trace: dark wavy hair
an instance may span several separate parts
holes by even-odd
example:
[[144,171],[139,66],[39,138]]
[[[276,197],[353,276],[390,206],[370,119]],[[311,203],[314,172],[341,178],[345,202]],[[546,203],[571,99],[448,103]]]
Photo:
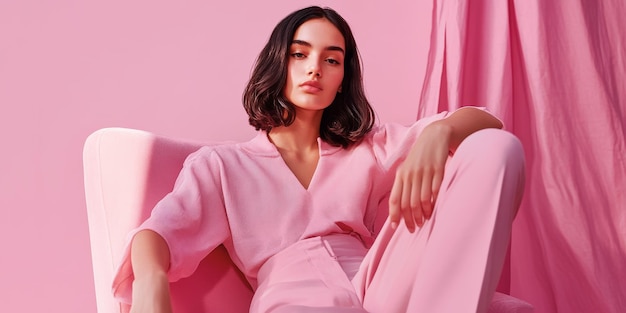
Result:
[[361,64],[355,40],[348,24],[338,13],[331,9],[314,6],[293,12],[276,25],[267,43],[258,56],[251,77],[243,94],[243,105],[249,117],[249,122],[256,130],[260,129],[269,132],[273,127],[288,126],[295,120],[295,107],[284,95],[283,90],[286,84],[289,52],[296,30],[305,22],[312,19],[324,18],[331,22],[340,32],[343,36],[345,41],[344,76],[342,83],[342,92],[337,94],[331,104],[324,110],[320,127],[320,138],[332,145],[346,147],[358,142],[371,130],[375,120],[375,114],[364,93]]

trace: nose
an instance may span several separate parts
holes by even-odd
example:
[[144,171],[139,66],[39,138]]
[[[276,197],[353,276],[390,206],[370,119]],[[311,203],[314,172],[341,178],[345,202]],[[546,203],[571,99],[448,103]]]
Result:
[[312,61],[311,61],[308,67],[307,74],[309,76],[321,77],[322,75],[321,67],[318,60],[314,60]]

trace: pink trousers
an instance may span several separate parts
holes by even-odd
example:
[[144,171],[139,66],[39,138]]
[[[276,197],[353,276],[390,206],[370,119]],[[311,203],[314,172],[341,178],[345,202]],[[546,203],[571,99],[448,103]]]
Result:
[[509,242],[512,222],[520,203],[524,184],[524,159],[521,144],[512,134],[501,130],[490,129],[477,132],[465,139],[447,165],[444,178],[433,215],[424,225],[410,234],[402,222],[394,232],[387,221],[370,249],[366,248],[358,238],[343,233],[306,239],[275,255],[258,272],[259,285],[253,298],[250,312],[292,313],[297,312],[370,312],[374,313],[417,312],[435,313],[440,312],[487,312],[498,282]]

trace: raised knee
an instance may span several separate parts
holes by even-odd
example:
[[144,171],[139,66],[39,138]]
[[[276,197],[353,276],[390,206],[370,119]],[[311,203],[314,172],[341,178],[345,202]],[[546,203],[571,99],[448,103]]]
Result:
[[523,147],[520,141],[516,136],[509,132],[504,130],[491,128],[481,130],[474,133],[467,137],[461,144],[456,151],[455,156],[460,155],[464,158],[474,158],[494,165],[499,164],[507,166],[517,166],[523,169],[524,163],[524,152]]

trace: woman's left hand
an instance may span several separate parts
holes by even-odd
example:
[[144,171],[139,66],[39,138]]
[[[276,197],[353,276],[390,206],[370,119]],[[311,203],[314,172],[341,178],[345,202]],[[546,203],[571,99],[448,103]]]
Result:
[[426,126],[416,141],[403,163],[398,167],[390,196],[389,205],[390,210],[389,215],[392,228],[396,228],[402,217],[410,233],[414,232],[416,224],[420,228],[426,219],[431,217],[443,178],[445,166],[449,153],[452,129],[448,124],[437,121]]

